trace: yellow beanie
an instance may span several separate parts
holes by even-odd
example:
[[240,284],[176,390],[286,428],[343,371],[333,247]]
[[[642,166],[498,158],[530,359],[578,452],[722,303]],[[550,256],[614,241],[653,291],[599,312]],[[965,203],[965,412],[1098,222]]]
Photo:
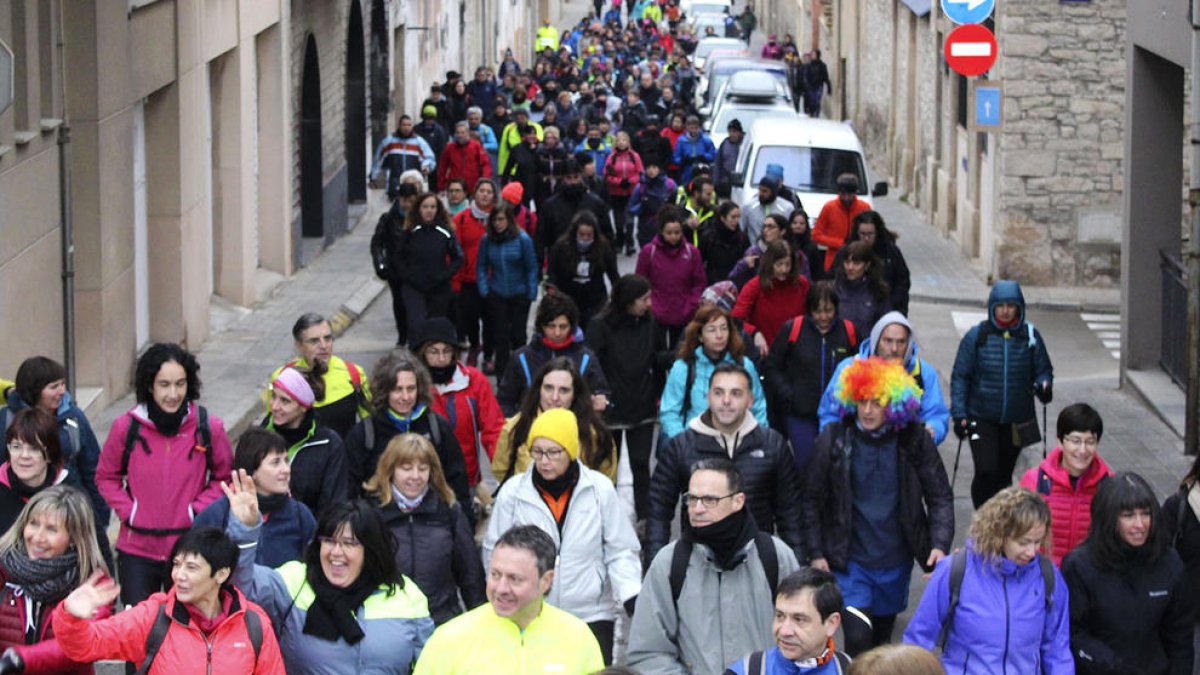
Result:
[[577,459],[579,454],[579,430],[575,414],[568,409],[557,408],[544,411],[536,418],[531,427],[528,438],[531,446],[534,440],[538,438],[544,438],[555,442],[564,448],[572,460]]

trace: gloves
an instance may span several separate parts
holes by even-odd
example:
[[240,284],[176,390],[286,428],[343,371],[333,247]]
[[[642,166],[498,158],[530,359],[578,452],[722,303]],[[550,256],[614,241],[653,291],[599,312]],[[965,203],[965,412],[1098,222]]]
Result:
[[965,439],[967,435],[969,426],[969,421],[965,418],[953,420],[953,430],[956,436],[960,441]]
[[23,660],[14,648],[9,647],[0,658],[0,675],[6,675],[12,673],[20,673],[24,672],[25,664]]
[[1049,404],[1052,400],[1053,396],[1052,387],[1052,382],[1049,380],[1044,380],[1036,385],[1035,386],[1035,394],[1040,401],[1044,404]]
[[627,188],[630,184],[630,180],[627,178],[622,178],[620,182],[620,186],[623,188]]

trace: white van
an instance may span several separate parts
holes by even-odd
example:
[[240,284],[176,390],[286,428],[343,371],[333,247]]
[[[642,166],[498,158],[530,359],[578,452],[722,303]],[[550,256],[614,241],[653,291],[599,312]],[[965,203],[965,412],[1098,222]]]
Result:
[[790,119],[769,117],[756,120],[748,130],[737,159],[732,179],[733,186],[731,198],[736,204],[743,204],[756,195],[759,182],[771,163],[783,167],[783,184],[794,193],[813,223],[825,203],[837,196],[836,181],[839,174],[850,173],[859,177],[859,197],[870,203],[873,196],[886,196],[888,187],[886,182],[871,183],[861,144],[848,123],[802,117]]

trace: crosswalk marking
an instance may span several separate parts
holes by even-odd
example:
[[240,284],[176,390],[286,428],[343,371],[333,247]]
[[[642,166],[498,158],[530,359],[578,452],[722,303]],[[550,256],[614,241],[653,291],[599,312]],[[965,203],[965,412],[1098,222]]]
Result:
[[1097,337],[1110,353],[1114,359],[1120,359],[1121,332],[1122,326],[1120,314],[1115,313],[1081,313],[1080,317],[1085,324]]
[[952,311],[952,320],[960,338],[964,336],[971,328],[987,318],[987,312],[963,311]]

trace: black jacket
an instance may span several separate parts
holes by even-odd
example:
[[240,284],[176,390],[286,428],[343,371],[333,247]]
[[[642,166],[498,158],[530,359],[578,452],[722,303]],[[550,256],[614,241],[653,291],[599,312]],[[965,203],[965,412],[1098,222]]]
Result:
[[585,187],[577,194],[567,192],[561,188],[551,197],[539,206],[537,234],[544,251],[549,251],[557,240],[569,230],[571,221],[575,214],[584,210],[590,211],[595,217],[600,230],[611,242],[613,238],[611,222],[608,215],[608,208],[604,200],[589,192]]
[[594,317],[587,328],[586,343],[596,355],[611,388],[610,400],[611,404],[606,417],[611,424],[634,425],[655,421],[658,407],[657,402],[663,387],[665,373],[673,360],[663,332],[658,330],[651,312],[641,317],[624,316],[618,327],[613,328],[602,315]]
[[[546,346],[541,333],[534,333],[529,343],[514,352],[498,382],[496,393],[497,399],[506,417],[510,417],[519,411],[522,397],[540,368],[549,360],[556,357],[566,357],[582,370],[581,374],[591,390],[590,394],[609,393],[609,386],[601,365],[595,354],[580,341],[573,341],[564,349],[555,351]],[[588,362],[585,367],[581,367],[586,356]]]
[[[792,548],[799,560],[805,560],[797,492],[797,480],[794,457],[784,438],[777,432],[759,425],[739,440],[731,458],[743,475],[746,504],[760,530],[775,534]],[[671,523],[682,494],[687,491],[692,465],[699,460],[718,457],[728,459],[730,455],[717,438],[687,428],[657,452],[657,463],[651,479],[649,509],[646,527],[645,561],[649,561],[669,542]],[[686,506],[680,505],[681,518],[687,519]],[[704,413],[700,420],[706,420],[708,413]]]
[[[802,489],[801,505],[805,545],[812,559],[825,558],[831,569],[842,571],[847,568],[854,500],[850,457],[858,431],[852,417],[825,426],[817,438]],[[933,547],[950,554],[954,531],[953,494],[941,459],[931,438],[922,425],[913,423],[899,432],[900,513],[901,527],[906,543],[916,562],[927,571],[933,569],[925,564]]]
[[[582,315],[590,316],[603,307],[608,297],[608,289],[605,283],[605,277],[614,287],[619,278],[619,273],[616,254],[611,246],[606,246],[604,255],[599,255],[596,244],[585,254],[572,255],[571,248],[576,246],[576,242],[560,239],[550,250],[548,258],[548,272],[550,283],[574,300]],[[578,275],[581,270],[580,265],[586,263],[586,281],[580,282],[584,277]],[[572,264],[572,258],[577,259],[578,263]]]
[[739,227],[731,230],[719,222],[715,215],[701,230],[699,249],[704,265],[708,284],[711,285],[726,279],[749,245],[745,232]]
[[[1200,609],[1200,522],[1187,503],[1187,489],[1181,489],[1165,501],[1161,510],[1163,526],[1183,562],[1189,579],[1190,605]],[[1180,510],[1181,504],[1183,509],[1181,520]]]
[[767,396],[791,416],[816,420],[820,400],[837,366],[843,359],[856,353],[857,341],[852,342],[845,321],[836,316],[828,333],[822,335],[811,318],[803,318],[799,334],[795,342],[789,340],[795,320],[786,321],[772,343],[767,358],[767,364],[763,369]]
[[[486,602],[484,571],[469,522],[459,504],[448,505],[438,497],[437,492],[430,488],[421,504],[411,512],[403,513],[394,500],[379,510],[397,543],[395,558],[399,571],[413,580],[427,598],[431,618],[439,625],[462,613],[464,602],[468,611]],[[461,591],[462,603],[458,600]]]
[[673,155],[673,150],[670,140],[660,135],[660,130],[656,130],[652,133],[645,131],[633,137],[631,144],[642,160],[643,166],[652,162],[659,166],[662,171],[662,175],[665,175],[667,165],[671,163]]
[[[355,425],[344,439],[348,471],[353,488],[352,495],[363,495],[362,485],[369,478],[374,475],[378,461],[389,441],[401,432],[386,418],[385,412],[375,414]],[[469,506],[472,502],[463,453],[452,428],[447,420],[430,409],[411,423],[410,431],[433,441],[429,426],[434,419],[439,426],[439,441],[435,445],[446,481],[469,518],[473,519],[474,515]],[[364,429],[368,423],[374,426],[374,443],[372,448],[366,447],[366,437]]]
[[1096,565],[1087,540],[1063,558],[1061,572],[1070,592],[1071,647],[1079,675],[1186,675],[1193,672],[1193,610],[1183,563],[1176,552],[1169,548],[1153,564],[1143,556],[1130,552],[1118,569],[1105,569]]
[[550,197],[553,193],[555,188],[564,176],[568,154],[566,149],[561,143],[553,148],[543,145],[539,147],[536,153],[538,164],[538,171],[539,177],[536,198],[539,204]]
[[[411,230],[405,230],[399,219],[390,219],[385,226],[382,218],[379,226],[387,228],[384,235],[388,252],[388,271],[392,280],[398,280],[423,292],[435,291],[444,286],[448,291],[451,278],[463,263],[464,254],[458,241],[449,226],[421,225]],[[376,236],[380,236],[377,228]]]
[[[888,284],[890,301],[892,309],[899,311],[907,316],[911,283],[910,271],[900,250],[893,242],[877,236],[873,249],[874,253],[878,256],[882,265],[881,272],[882,279]],[[846,247],[842,247],[838,252],[831,270],[839,270],[845,256]]]
[[520,183],[523,189],[522,204],[526,206],[531,205],[537,196],[541,180],[540,176],[539,161],[536,150],[531,148],[526,143],[522,142],[514,146],[509,153],[503,176],[505,184],[516,181]]
[[424,120],[413,127],[414,133],[424,139],[430,146],[434,153],[435,162],[440,159],[444,150],[450,139],[449,135],[444,124],[437,122],[426,123]]
[[291,474],[289,484],[292,497],[306,505],[314,515],[319,515],[325,506],[346,500],[352,492],[356,494],[357,490],[350,490],[346,464],[346,455],[342,439],[335,431],[316,423],[312,434],[296,451],[290,460]]

